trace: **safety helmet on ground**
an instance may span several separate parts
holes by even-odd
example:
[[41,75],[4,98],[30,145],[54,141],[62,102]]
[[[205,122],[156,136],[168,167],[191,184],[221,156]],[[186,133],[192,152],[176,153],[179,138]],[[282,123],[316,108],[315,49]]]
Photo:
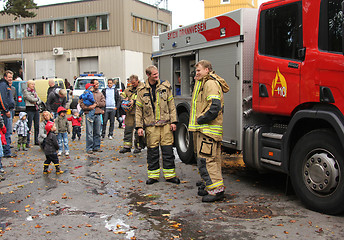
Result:
[[130,101],[126,100],[123,100],[121,104],[122,109],[126,112],[127,112],[127,113],[131,111],[133,107],[133,104],[130,104]]

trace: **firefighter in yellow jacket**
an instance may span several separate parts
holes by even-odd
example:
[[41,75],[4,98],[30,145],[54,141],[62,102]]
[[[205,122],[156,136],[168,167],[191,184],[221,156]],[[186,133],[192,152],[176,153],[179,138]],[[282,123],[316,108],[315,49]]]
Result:
[[[130,101],[128,111],[126,114],[125,122],[125,126],[123,142],[124,147],[118,152],[122,153],[131,152],[133,135],[134,130],[135,126],[135,103],[137,96],[137,90],[144,85],[142,82],[140,82],[137,75],[131,75],[129,78],[130,87],[129,85],[121,94],[121,97],[126,100]],[[144,148],[144,138],[137,135],[137,131],[135,131],[134,147],[135,147],[133,153],[140,153],[142,148]]]
[[229,87],[224,79],[214,73],[210,62],[206,60],[201,60],[196,65],[196,73],[195,80],[196,80],[193,92],[192,101],[191,114],[189,124],[189,131],[193,131],[194,149],[197,157],[197,161],[199,172],[203,182],[197,194],[204,197],[202,197],[202,202],[212,202],[224,199],[224,187],[221,169],[221,144],[223,132],[222,128],[223,124],[223,108],[224,104],[223,99],[223,93],[229,92]]
[[161,147],[163,162],[163,173],[166,181],[179,184],[180,180],[176,177],[173,147],[173,133],[176,129],[176,124],[177,120],[176,115],[176,111],[170,83],[166,80],[160,80],[158,70],[155,66],[149,66],[146,70],[146,74],[148,78],[145,83],[145,86],[139,89],[136,102],[136,127],[139,136],[143,136],[144,130],[146,135],[147,147],[148,179],[145,184],[152,184],[158,182],[160,174],[159,155],[159,146]]

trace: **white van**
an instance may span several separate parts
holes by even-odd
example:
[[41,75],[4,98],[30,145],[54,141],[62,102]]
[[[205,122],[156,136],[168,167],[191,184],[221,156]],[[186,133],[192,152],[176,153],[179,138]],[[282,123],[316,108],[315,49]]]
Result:
[[72,98],[72,102],[70,106],[71,109],[76,109],[78,104],[79,96],[85,91],[85,87],[87,83],[90,83],[92,79],[95,79],[99,81],[99,87],[100,91],[107,86],[107,81],[106,76],[105,78],[103,74],[82,74],[75,80],[74,85]]

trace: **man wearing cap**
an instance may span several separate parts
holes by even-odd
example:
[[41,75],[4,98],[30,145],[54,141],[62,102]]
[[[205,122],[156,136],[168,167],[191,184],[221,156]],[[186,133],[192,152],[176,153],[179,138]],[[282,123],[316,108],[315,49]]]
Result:
[[105,98],[101,91],[99,89],[99,81],[95,79],[94,78],[91,82],[94,86],[93,94],[95,102],[95,103],[89,106],[88,106],[84,104],[82,99],[79,100],[80,106],[85,113],[86,114],[90,113],[88,112],[94,110],[95,110],[95,114],[93,122],[88,118],[86,116],[86,151],[89,155],[95,152],[103,152],[100,148],[101,138],[101,116],[104,112],[103,108],[105,107],[106,103]]

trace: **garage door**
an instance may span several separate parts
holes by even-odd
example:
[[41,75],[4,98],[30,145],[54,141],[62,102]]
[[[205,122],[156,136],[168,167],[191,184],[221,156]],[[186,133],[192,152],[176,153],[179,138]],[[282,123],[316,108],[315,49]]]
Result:
[[83,74],[98,73],[98,57],[89,57],[85,58],[80,58],[78,59],[80,72],[78,73]]

